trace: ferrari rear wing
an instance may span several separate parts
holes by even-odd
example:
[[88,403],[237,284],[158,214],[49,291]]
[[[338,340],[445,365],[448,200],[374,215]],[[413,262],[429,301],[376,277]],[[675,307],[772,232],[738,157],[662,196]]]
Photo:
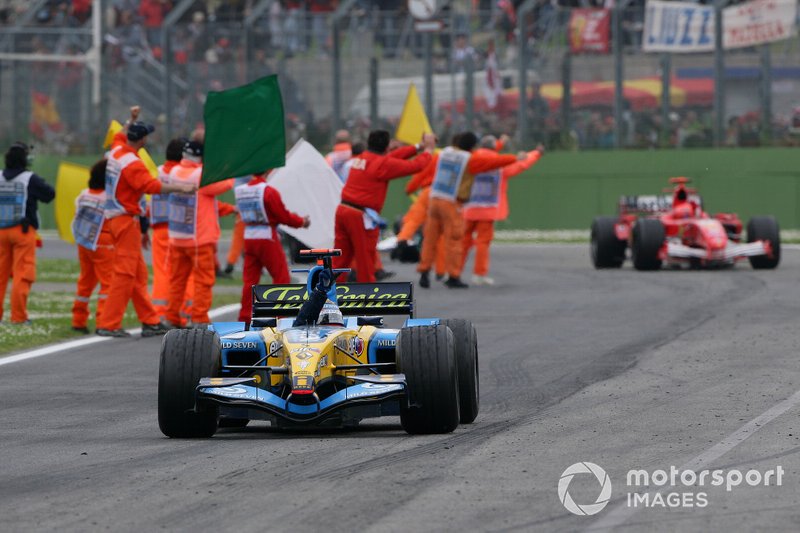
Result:
[[[624,195],[619,198],[618,207],[618,214],[623,215],[631,214],[638,215],[649,215],[660,214],[668,212],[672,209],[673,199],[672,194],[664,194],[660,195]],[[703,208],[702,198],[696,194],[689,194],[689,200],[693,202],[699,207]]]
[[[375,315],[405,315],[413,318],[413,284],[409,282],[391,282],[389,283],[351,283],[337,284],[337,297],[340,310],[344,316]],[[296,316],[303,302],[307,300],[306,285],[296,284],[286,284],[282,285],[253,285],[253,300],[252,319]]]

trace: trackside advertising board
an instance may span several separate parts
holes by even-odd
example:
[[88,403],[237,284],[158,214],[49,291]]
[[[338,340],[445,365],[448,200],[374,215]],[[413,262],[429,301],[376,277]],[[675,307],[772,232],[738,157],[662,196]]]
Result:
[[[661,52],[684,53],[713,51],[715,38],[714,7],[685,2],[669,2],[657,0],[649,0],[646,5],[643,45],[644,52]],[[723,48],[728,49],[745,47],[782,40],[794,36],[797,7],[795,0],[756,0],[728,7],[723,10]]]

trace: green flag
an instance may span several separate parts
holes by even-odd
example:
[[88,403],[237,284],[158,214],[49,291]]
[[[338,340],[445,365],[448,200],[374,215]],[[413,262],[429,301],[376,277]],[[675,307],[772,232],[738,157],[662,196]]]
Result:
[[286,149],[283,105],[277,75],[270,75],[244,86],[221,92],[209,92],[204,109],[205,133],[203,170],[201,186],[233,177],[262,172],[268,169],[284,166]]

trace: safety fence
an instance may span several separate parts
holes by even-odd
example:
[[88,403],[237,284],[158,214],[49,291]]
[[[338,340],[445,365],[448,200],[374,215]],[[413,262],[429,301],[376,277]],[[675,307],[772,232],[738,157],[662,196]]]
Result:
[[[155,154],[171,136],[185,134],[201,122],[204,99],[209,90],[224,90],[269,74],[278,74],[283,92],[289,143],[303,136],[322,150],[331,143],[334,130],[345,127],[362,140],[370,128],[396,126],[410,83],[415,83],[436,131],[445,140],[453,132],[469,128],[481,133],[510,133],[521,147],[541,142],[552,148],[667,147],[793,145],[800,128],[800,113],[794,114],[800,87],[800,45],[796,36],[769,44],[725,50],[684,53],[644,53],[645,3],[619,1],[614,9],[577,9],[537,0],[521,2],[449,2],[431,20],[426,33],[400,3],[393,10],[381,10],[364,1],[344,0],[338,4],[253,1],[247,13],[211,17],[204,1],[180,0],[159,27],[147,27],[128,12],[111,11],[114,4],[107,1],[98,34],[92,19],[40,22],[36,14],[20,16],[0,31],[0,114],[11,119],[0,122],[0,141],[31,139],[48,153],[94,153],[110,118],[125,118],[129,104],[142,104],[144,118],[156,124]],[[47,3],[38,0],[30,3],[32,11]],[[50,61],[33,60],[32,53]],[[93,64],[91,52],[100,51]]]

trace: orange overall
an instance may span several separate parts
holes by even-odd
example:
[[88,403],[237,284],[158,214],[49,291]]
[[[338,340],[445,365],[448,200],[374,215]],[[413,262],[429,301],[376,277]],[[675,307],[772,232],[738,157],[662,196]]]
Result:
[[140,321],[144,324],[153,325],[159,323],[159,317],[151,303],[147,291],[148,273],[142,252],[141,226],[137,217],[145,214],[140,203],[144,194],[160,194],[162,185],[158,179],[153,178],[132,147],[125,143],[125,134],[118,134],[108,162],[106,177],[106,193],[108,200],[106,211],[106,226],[112,237],[114,248],[114,266],[111,286],[103,314],[99,318],[98,329],[120,330],[127,305],[131,300]]
[[227,259],[227,265],[235,265],[242,256],[244,249],[244,237],[245,225],[240,216],[237,215],[232,235],[232,240]]
[[[439,240],[443,236],[446,261],[446,270],[451,278],[460,278],[462,261],[463,218],[461,207],[469,198],[475,175],[508,165],[516,161],[516,155],[500,155],[487,150],[477,150],[471,153],[451,148],[447,148],[439,154],[432,186],[429,210],[423,233],[424,240],[418,272],[426,272],[430,270],[436,255],[436,247]],[[445,179],[448,174],[451,179]]]
[[36,278],[36,254],[37,236],[33,228],[24,233],[20,224],[9,228],[0,229],[0,319],[3,314],[3,305],[8,281],[13,272],[11,296],[11,321],[17,323],[25,322],[28,318],[27,307],[27,302],[31,287]]
[[[179,215],[180,224],[174,224],[175,220],[171,218],[169,223],[170,247],[170,289],[166,319],[174,325],[184,325],[186,321],[179,315],[183,304],[189,277],[194,275],[194,297],[192,306],[191,319],[193,323],[206,323],[210,321],[208,314],[212,304],[213,288],[216,278],[216,246],[220,236],[217,197],[232,188],[234,183],[233,178],[202,187],[195,193],[170,196],[170,210],[171,216],[176,205],[188,206],[185,213]],[[199,185],[202,172],[202,164],[184,158],[170,173],[168,178],[170,182],[187,182]],[[180,204],[176,203],[180,199],[190,203]]]
[[[72,328],[87,328],[90,314],[89,309],[90,298],[98,283],[100,284],[95,315],[95,324],[99,323],[108,295],[113,277],[114,247],[111,235],[104,223],[99,232],[94,250],[79,243],[77,247],[80,266],[80,271],[74,303],[72,309]],[[80,208],[82,197],[94,197],[99,201],[105,201],[105,191],[101,189],[89,189],[82,192],[76,201],[79,210]]]
[[[160,317],[165,317],[168,303],[170,271],[169,264],[169,241],[166,205],[168,201],[168,195],[158,198],[154,196],[151,200],[150,219],[152,232],[151,249],[153,276],[151,297],[152,303]],[[177,161],[167,161],[158,168],[160,181],[166,182],[170,171],[177,165]],[[191,283],[187,287],[185,312],[190,308],[193,297],[193,287]],[[164,207],[160,208],[155,207],[155,202],[163,202]]]
[[463,212],[465,222],[462,257],[462,270],[471,248],[475,245],[475,262],[473,271],[475,275],[485,276],[489,273],[490,257],[489,248],[494,235],[494,221],[505,220],[509,215],[507,192],[508,180],[533,166],[541,158],[541,153],[537,151],[531,151],[526,159],[521,160],[499,169],[476,176],[470,200],[464,207]]
[[[406,185],[406,193],[410,195],[420,188],[420,192],[404,216],[401,230],[397,236],[398,241],[410,241],[425,222],[430,204],[430,185],[433,179],[436,166],[434,161],[421,172],[414,175]],[[437,244],[437,248],[435,264],[435,271],[438,276],[444,275],[445,269],[445,258],[444,241],[442,236]]]
[[37,231],[38,225],[37,202],[51,202],[55,195],[55,190],[39,176],[23,168],[14,168],[0,171],[0,183],[3,187],[0,191],[0,275],[0,321],[3,317],[3,306],[8,282],[13,273],[11,296],[11,323],[22,323],[28,320],[27,301],[31,288],[36,276],[36,249],[38,241]]

